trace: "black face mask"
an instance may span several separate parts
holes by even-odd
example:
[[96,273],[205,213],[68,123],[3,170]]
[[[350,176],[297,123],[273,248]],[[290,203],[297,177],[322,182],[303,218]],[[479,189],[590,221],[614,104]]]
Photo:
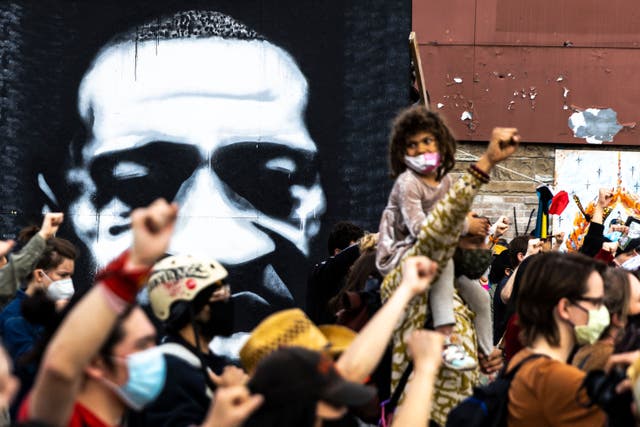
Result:
[[457,248],[453,258],[456,278],[463,275],[471,279],[479,279],[488,268],[492,261],[492,254],[490,249],[463,249]]
[[210,310],[210,314],[209,321],[197,321],[202,334],[207,337],[212,338],[218,336],[228,337],[232,335],[234,331],[234,302],[231,298],[226,301],[217,301],[209,304]]

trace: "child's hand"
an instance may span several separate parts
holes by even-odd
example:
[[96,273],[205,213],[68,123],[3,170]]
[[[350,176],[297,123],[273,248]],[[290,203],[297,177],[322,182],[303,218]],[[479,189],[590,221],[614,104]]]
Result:
[[493,165],[494,165],[504,160],[512,155],[516,151],[521,139],[516,128],[507,128],[497,127],[493,129],[490,141],[485,154],[488,161]]
[[399,287],[406,287],[411,293],[414,296],[424,293],[429,287],[437,272],[437,264],[426,257],[422,256],[417,256],[415,257],[410,257],[403,261],[402,268],[402,281]]

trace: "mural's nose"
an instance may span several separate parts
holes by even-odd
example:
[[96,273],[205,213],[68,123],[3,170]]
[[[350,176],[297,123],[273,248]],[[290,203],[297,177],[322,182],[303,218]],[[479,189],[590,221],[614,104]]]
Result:
[[213,258],[224,264],[239,264],[267,254],[275,249],[275,243],[265,234],[252,224],[260,213],[249,207],[242,209],[234,206],[225,194],[222,183],[211,170],[203,166],[195,171],[193,175],[181,186],[175,200],[181,206],[175,233],[170,248],[170,252],[197,255]]

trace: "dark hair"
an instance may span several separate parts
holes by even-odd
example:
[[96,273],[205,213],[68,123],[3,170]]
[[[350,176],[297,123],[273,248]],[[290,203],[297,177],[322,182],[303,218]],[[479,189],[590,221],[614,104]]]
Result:
[[200,312],[208,303],[211,297],[212,293],[216,290],[216,286],[212,285],[202,289],[198,292],[192,300],[177,300],[172,303],[170,307],[170,313],[168,319],[162,323],[167,332],[173,335],[178,335],[181,329],[191,323],[192,319],[192,315],[197,316]]
[[312,354],[320,354],[310,350],[298,347],[279,348],[260,360],[252,377],[247,385],[251,393],[263,394],[264,400],[263,404],[254,412],[243,426],[248,427],[311,427],[315,424],[317,403],[322,399],[321,395],[328,383],[325,377],[330,374],[320,367],[323,357],[313,357]]
[[[66,259],[74,260],[77,258],[78,254],[77,248],[69,241],[65,239],[53,237],[47,240],[44,252],[43,252],[34,269],[50,270],[56,268]],[[27,282],[33,279],[33,271],[31,271],[26,278]]]
[[382,278],[376,267],[375,261],[376,257],[376,250],[375,247],[362,253],[351,267],[347,276],[345,285],[334,297],[329,300],[328,306],[330,313],[334,314],[344,308],[344,298],[347,292],[359,292],[364,290],[367,281],[371,276],[382,282]]
[[493,284],[497,284],[501,282],[505,276],[505,269],[511,268],[510,261],[510,253],[509,249],[505,249],[498,255],[494,257],[490,269],[488,278],[489,282]]
[[31,225],[21,229],[18,234],[18,238],[17,239],[19,243],[23,245],[27,243],[31,238],[35,236],[40,229],[41,228],[37,225]]
[[517,256],[518,253],[526,254],[528,246],[528,243],[533,237],[529,235],[516,236],[518,237],[513,238],[509,244],[509,259],[511,268],[515,269],[520,263]]
[[[624,330],[620,333],[618,335],[614,348],[614,353],[623,353],[637,350],[640,346],[640,314],[633,314],[627,313],[627,321]],[[634,271],[626,271],[640,280],[640,270],[636,270]],[[629,280],[629,291],[631,295],[631,284]]]
[[430,132],[435,138],[441,159],[441,163],[437,170],[437,181],[441,180],[455,165],[456,140],[455,139],[439,114],[428,110],[425,106],[417,105],[403,110],[397,115],[393,123],[390,137],[389,154],[389,160],[391,175],[394,179],[408,168],[404,161],[408,138],[419,132]]
[[533,257],[525,270],[516,303],[519,324],[521,329],[521,340],[525,346],[531,345],[541,334],[552,346],[560,345],[560,336],[553,314],[555,307],[562,298],[573,300],[580,298],[587,290],[587,280],[594,271],[602,275],[605,265],[581,254],[553,252],[539,254]]
[[358,226],[348,221],[342,221],[335,224],[331,230],[328,239],[328,251],[330,256],[334,255],[334,250],[337,249],[342,250],[348,247],[351,243],[351,242],[359,240],[364,234],[364,230]]
[[[622,322],[626,322],[629,309],[630,285],[629,275],[632,272],[619,268],[614,268],[610,267],[605,270],[603,277],[604,283],[604,304],[612,317],[616,313]],[[602,336],[605,336],[610,332],[611,324],[604,332]]]
[[191,38],[207,38],[218,37],[226,39],[247,40],[265,40],[262,36],[255,31],[236,19],[220,12],[208,10],[188,10],[186,11],[179,11],[173,14],[151,19],[129,31],[115,37],[115,42],[121,42],[132,41],[137,42]]
[[532,256],[523,260],[517,268],[518,269],[511,273],[515,275],[513,281],[512,290],[509,299],[506,304],[505,314],[504,316],[505,322],[509,320],[516,312],[520,289],[522,279],[529,263],[536,256]]
[[294,395],[286,407],[272,405],[267,400],[249,417],[243,426],[246,427],[311,427],[315,425],[317,401],[312,401],[302,400]]

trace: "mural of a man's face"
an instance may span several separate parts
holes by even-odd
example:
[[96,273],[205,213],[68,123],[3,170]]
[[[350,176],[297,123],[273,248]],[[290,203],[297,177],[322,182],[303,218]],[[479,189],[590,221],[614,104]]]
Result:
[[324,211],[325,201],[315,163],[317,149],[305,126],[303,115],[307,99],[307,82],[289,54],[267,41],[258,39],[246,40],[216,37],[125,40],[111,44],[101,51],[81,82],[78,99],[79,113],[89,133],[76,166],[68,172],[69,182],[80,187],[79,197],[71,202],[68,209],[75,232],[91,250],[98,265],[103,265],[130,245],[129,216],[134,208],[146,205],[159,196],[180,204],[180,214],[170,252],[212,257],[229,267],[241,269],[258,261],[260,274],[243,278],[261,283],[236,283],[241,290],[253,290],[260,301],[293,299],[272,259],[294,253],[282,262],[297,262],[290,257],[308,255],[310,239],[318,232],[320,214]]

